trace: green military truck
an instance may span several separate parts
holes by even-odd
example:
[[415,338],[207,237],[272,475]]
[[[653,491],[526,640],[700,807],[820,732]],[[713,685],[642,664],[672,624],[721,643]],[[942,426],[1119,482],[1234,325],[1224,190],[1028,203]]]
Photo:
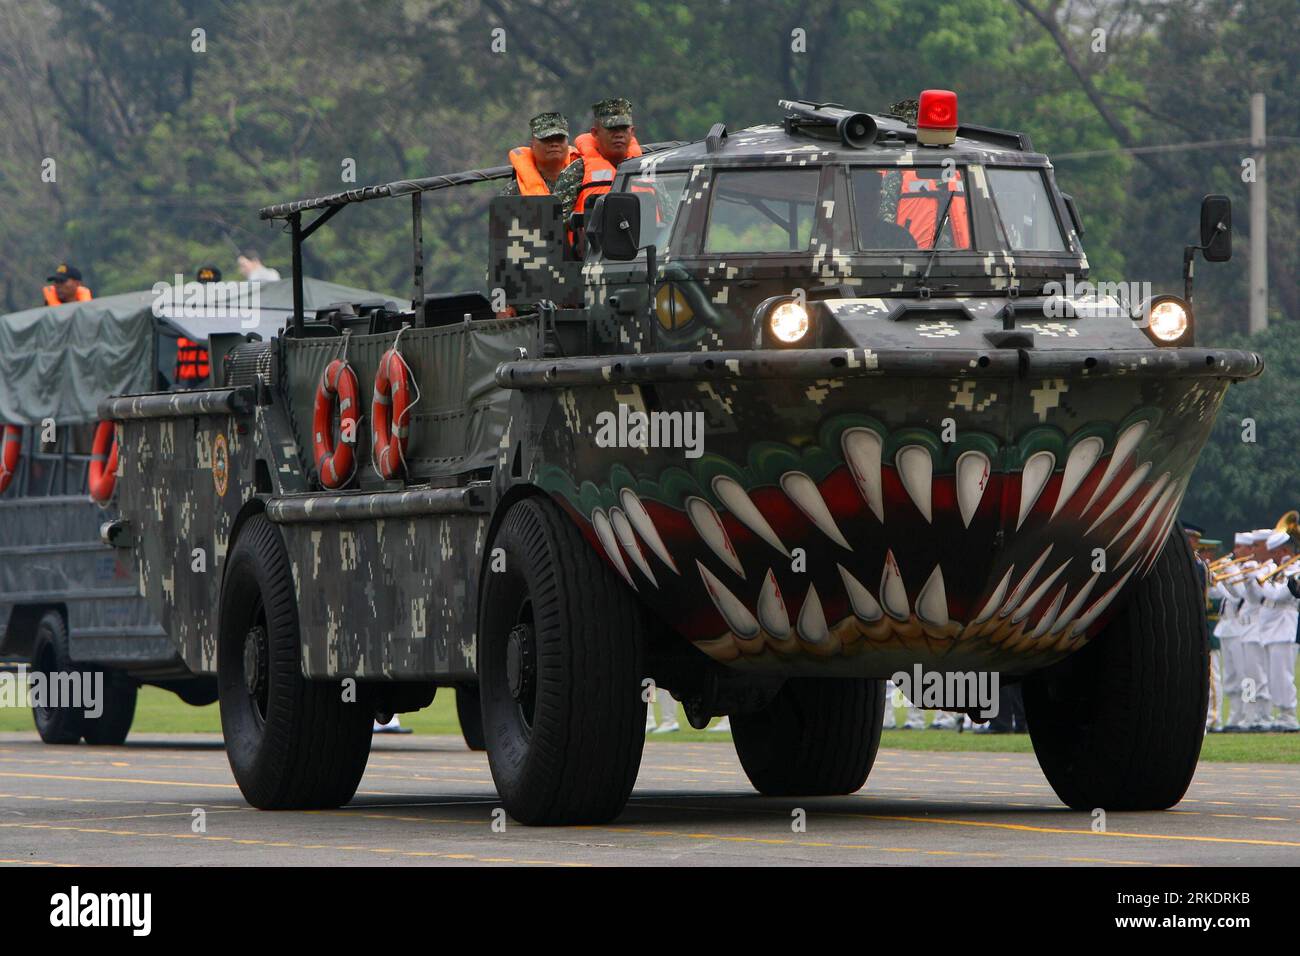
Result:
[[[217,697],[215,678],[191,673],[145,600],[131,553],[101,538],[101,528],[112,527],[114,470],[106,459],[113,426],[98,423],[97,404],[109,394],[157,389],[172,394],[210,385],[210,347],[218,349],[279,333],[292,314],[292,282],[261,283],[256,299],[186,302],[183,295],[162,296],[154,289],[0,315],[0,437],[0,658],[16,665],[19,675],[40,675],[47,690],[57,686],[51,675],[63,675],[63,687],[77,694],[30,693],[35,726],[45,743],[121,744],[127,737],[134,717],[139,685],[164,687],[192,705],[211,704]],[[364,312],[389,301],[377,294],[307,278],[303,284],[305,308],[320,309],[345,301]],[[82,699],[97,693],[103,700]]]
[[[778,796],[850,793],[864,785],[880,741],[884,678],[911,667],[948,676],[991,672],[1022,685],[1035,750],[1052,787],[1073,808],[1160,809],[1181,800],[1198,760],[1207,697],[1205,613],[1176,514],[1228,384],[1261,373],[1257,355],[1196,345],[1191,289],[1146,299],[1089,293],[1079,210],[1024,134],[957,123],[955,96],[927,90],[914,119],[785,100],[768,125],[650,148],[620,166],[611,190],[574,221],[549,197],[492,199],[488,290],[430,294],[423,286],[422,204],[432,192],[509,176],[509,167],[405,181],[265,208],[261,217],[288,223],[298,265],[303,241],[352,203],[404,199],[411,204],[415,274],[411,308],[367,318],[297,309],[283,335],[231,349],[216,387],[181,394],[121,394],[100,407],[119,427],[118,540],[131,550],[145,596],[190,671],[217,678],[227,755],[243,795],[257,808],[332,807],[352,798],[369,756],[371,712],[419,709],[442,687],[477,689],[490,771],[508,813],[530,825],[610,820],[625,806],[641,760],[647,679],[671,691],[696,727],[729,714],[740,761],[757,790]],[[1206,197],[1199,248],[1212,261],[1228,258],[1231,231],[1226,199]],[[219,556],[202,574],[189,568],[194,547]]]

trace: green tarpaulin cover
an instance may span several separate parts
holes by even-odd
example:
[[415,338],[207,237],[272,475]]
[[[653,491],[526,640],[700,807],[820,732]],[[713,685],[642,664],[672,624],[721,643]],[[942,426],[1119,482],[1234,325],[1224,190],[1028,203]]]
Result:
[[[50,417],[60,426],[96,422],[98,402],[110,395],[152,391],[155,381],[153,330],[156,322],[164,335],[183,335],[201,341],[214,332],[254,332],[268,340],[283,328],[292,314],[292,281],[287,279],[259,285],[259,308],[247,318],[208,314],[188,315],[165,309],[155,320],[154,307],[158,299],[152,290],[108,296],[89,301],[32,309],[0,316],[0,423],[35,425]],[[339,302],[401,301],[393,296],[308,278],[304,280],[304,307],[307,314]]]

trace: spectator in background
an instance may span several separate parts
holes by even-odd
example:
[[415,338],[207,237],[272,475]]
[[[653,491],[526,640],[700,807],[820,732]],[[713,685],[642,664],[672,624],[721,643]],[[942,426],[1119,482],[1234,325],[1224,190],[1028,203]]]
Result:
[[258,252],[252,249],[246,249],[237,259],[238,269],[247,281],[254,282],[267,282],[278,281],[281,277],[278,271],[264,265]]

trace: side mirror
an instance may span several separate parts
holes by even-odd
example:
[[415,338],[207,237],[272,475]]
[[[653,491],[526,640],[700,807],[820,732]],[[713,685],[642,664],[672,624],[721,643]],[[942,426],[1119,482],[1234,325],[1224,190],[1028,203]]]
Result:
[[618,193],[610,192],[603,196],[592,224],[602,253],[606,258],[617,261],[629,261],[635,258],[640,248],[642,204],[638,196],[632,193]]
[[1211,262],[1223,262],[1231,260],[1231,200],[1225,195],[1206,195],[1202,202],[1200,216],[1200,242],[1204,258]]

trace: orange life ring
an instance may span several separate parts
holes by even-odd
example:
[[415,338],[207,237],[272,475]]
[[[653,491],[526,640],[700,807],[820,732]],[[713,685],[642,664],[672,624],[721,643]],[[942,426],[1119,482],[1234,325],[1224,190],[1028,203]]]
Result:
[[[328,489],[338,489],[352,477],[355,459],[353,447],[356,443],[359,420],[359,387],[356,374],[346,360],[334,359],[326,368],[322,375],[315,398],[313,426],[313,441],[314,457],[321,484]],[[334,402],[338,398],[340,443],[335,449],[333,434]]]
[[410,383],[407,364],[396,349],[389,349],[381,358],[375,380],[372,404],[373,453],[376,468],[385,479],[393,479],[401,472],[409,440]]
[[22,435],[21,427],[5,424],[3,428],[3,434],[0,438],[0,495],[8,488],[16,473],[20,459]]
[[94,436],[88,474],[88,486],[91,498],[98,503],[106,503],[114,493],[119,454],[115,424],[111,421],[99,421]]

